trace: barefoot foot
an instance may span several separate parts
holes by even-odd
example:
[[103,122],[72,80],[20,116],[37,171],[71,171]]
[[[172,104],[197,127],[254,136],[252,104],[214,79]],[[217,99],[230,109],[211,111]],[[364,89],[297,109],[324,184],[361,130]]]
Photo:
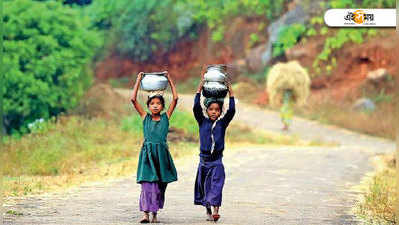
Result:
[[152,218],[151,223],[160,223],[160,222],[157,218],[157,213],[152,213],[153,217]]
[[212,214],[207,214],[206,222],[207,221],[214,221],[213,216],[212,218]]
[[149,217],[148,213],[144,213],[144,215],[142,219],[141,218],[140,223],[150,223]]
[[206,208],[206,211],[207,219],[205,220],[210,221],[214,221],[212,216],[212,212],[211,208]]

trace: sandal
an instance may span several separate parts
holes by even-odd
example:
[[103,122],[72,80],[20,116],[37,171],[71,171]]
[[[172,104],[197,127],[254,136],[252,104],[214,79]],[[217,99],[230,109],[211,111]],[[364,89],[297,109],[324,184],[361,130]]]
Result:
[[214,222],[217,222],[220,217],[220,215],[219,214],[216,214],[212,215],[212,216],[214,220]]

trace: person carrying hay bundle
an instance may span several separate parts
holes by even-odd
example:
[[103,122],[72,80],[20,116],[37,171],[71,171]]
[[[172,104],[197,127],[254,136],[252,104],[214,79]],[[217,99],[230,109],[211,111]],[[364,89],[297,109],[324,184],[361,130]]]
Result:
[[311,81],[307,72],[297,61],[291,61],[286,63],[278,63],[272,67],[268,75],[267,80],[267,91],[269,94],[270,103],[272,107],[280,107],[280,113],[281,119],[284,125],[283,130],[288,130],[289,127],[292,121],[293,113],[294,115],[293,106],[296,105],[304,105],[310,93],[310,87]]

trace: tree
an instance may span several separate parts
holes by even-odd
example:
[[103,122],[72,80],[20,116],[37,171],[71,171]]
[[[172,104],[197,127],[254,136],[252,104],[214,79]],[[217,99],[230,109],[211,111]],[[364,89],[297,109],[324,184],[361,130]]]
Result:
[[118,52],[131,58],[140,61],[144,61],[150,58],[155,51],[162,50],[167,51],[176,44],[177,40],[191,31],[195,26],[190,9],[186,7],[187,5],[184,1],[168,0],[131,0],[125,5],[125,9],[121,14],[116,26],[116,31],[118,35],[118,39],[116,40]]
[[19,129],[22,131],[26,130],[27,125],[39,118],[47,119],[75,106],[93,79],[87,69],[87,65],[97,49],[102,43],[96,32],[88,29],[89,22],[76,11],[56,1],[45,1],[15,0],[5,2],[3,19],[4,25],[4,54],[3,63],[5,71],[4,80],[5,91],[3,104],[4,116],[4,124],[8,132]]

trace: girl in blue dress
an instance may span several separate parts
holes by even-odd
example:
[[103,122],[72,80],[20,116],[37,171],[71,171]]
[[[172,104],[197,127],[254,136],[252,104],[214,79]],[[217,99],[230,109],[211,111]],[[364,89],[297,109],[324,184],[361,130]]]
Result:
[[235,102],[233,93],[230,82],[228,83],[229,95],[229,107],[223,117],[220,116],[223,110],[223,99],[211,98],[206,98],[204,102],[206,109],[206,115],[204,115],[200,102],[201,91],[204,83],[204,74],[202,74],[202,78],[196,93],[193,108],[194,115],[199,125],[200,145],[200,160],[197,172],[195,184],[194,204],[206,207],[207,220],[216,221],[220,218],[219,211],[222,200],[222,194],[225,178],[225,173],[222,161],[224,146],[225,132],[230,122],[233,118],[235,113]]

